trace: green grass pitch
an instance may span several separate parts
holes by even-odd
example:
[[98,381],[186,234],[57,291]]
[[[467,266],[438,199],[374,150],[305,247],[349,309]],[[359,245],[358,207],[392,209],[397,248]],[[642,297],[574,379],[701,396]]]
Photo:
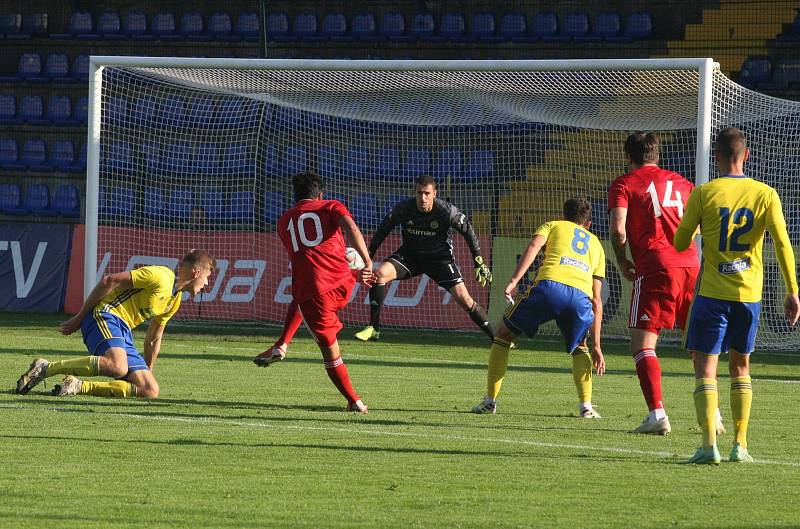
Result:
[[[749,444],[757,463],[699,467],[680,464],[700,442],[692,401],[691,362],[679,349],[661,349],[665,399],[674,432],[665,438],[627,434],[647,414],[626,342],[605,343],[609,374],[595,379],[594,400],[603,420],[579,420],[567,355],[554,340],[522,340],[514,351],[496,416],[477,416],[468,411],[484,394],[487,347],[483,335],[434,332],[384,332],[380,343],[363,344],[351,339],[353,329],[343,330],[342,350],[355,386],[371,409],[367,416],[344,413],[344,402],[326,376],[316,344],[302,330],[283,363],[259,369],[250,362],[278,333],[274,330],[168,328],[156,370],[162,397],[152,402],[81,397],[59,399],[48,395],[56,378],[23,397],[10,390],[34,357],[57,359],[86,354],[79,336],[61,337],[56,330],[60,317],[0,313],[0,371],[5,389],[0,395],[0,527],[158,528],[239,527],[376,528],[759,528],[800,526],[800,405],[800,355],[757,352],[753,360],[754,398]],[[720,379],[722,407],[729,433],[719,439],[724,460],[732,443],[727,374]]]

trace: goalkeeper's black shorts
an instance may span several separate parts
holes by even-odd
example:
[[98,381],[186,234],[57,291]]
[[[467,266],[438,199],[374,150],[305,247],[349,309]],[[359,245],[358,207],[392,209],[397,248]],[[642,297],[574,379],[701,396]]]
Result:
[[397,279],[401,280],[411,278],[422,274],[426,275],[436,282],[438,285],[446,290],[450,290],[453,286],[464,282],[460,269],[452,258],[446,259],[429,259],[414,255],[410,255],[403,251],[402,247],[388,257],[387,261],[391,263],[395,268],[397,272]]

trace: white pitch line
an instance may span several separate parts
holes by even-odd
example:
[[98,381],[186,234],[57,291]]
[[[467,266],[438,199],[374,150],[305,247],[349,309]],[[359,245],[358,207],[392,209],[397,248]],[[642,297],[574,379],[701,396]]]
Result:
[[[147,420],[196,424],[216,424],[249,428],[260,428],[284,430],[309,431],[320,431],[390,437],[402,437],[424,439],[432,439],[473,443],[498,443],[510,445],[520,445],[541,448],[583,450],[590,451],[647,456],[663,458],[675,458],[676,454],[672,452],[658,451],[651,451],[613,447],[591,446],[496,438],[483,438],[435,434],[404,432],[393,432],[382,430],[365,430],[322,426],[318,427],[302,425],[278,425],[217,418],[170,417],[131,413],[109,413],[106,415],[142,420]],[[780,461],[757,459],[755,463],[771,465],[796,467],[800,468],[800,462],[790,461]],[[0,403],[0,408],[25,410],[30,408],[17,404]],[[47,411],[59,412],[64,410],[55,408]]]

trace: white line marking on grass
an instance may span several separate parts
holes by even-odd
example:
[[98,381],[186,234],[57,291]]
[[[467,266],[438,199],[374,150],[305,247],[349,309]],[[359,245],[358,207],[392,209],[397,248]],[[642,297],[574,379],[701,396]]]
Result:
[[[672,452],[660,451],[652,451],[614,447],[609,447],[555,443],[497,438],[481,438],[440,434],[434,434],[357,429],[322,426],[317,427],[302,425],[278,425],[216,418],[176,417],[157,416],[145,414],[127,413],[109,413],[104,415],[133,419],[196,424],[216,424],[249,428],[259,428],[302,431],[320,431],[390,437],[399,437],[453,441],[462,441],[472,443],[498,443],[510,445],[518,445],[542,448],[562,449],[636,455],[673,459],[680,456]],[[757,459],[755,463],[771,465],[796,467],[800,468],[800,462],[792,461],[781,461]],[[0,403],[0,408],[13,409],[34,409],[18,404]],[[64,410],[54,408],[46,411],[60,412]]]

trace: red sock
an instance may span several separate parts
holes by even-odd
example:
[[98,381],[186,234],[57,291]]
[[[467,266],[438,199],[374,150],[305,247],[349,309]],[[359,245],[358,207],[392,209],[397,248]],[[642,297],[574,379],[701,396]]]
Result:
[[277,346],[285,343],[288,345],[292,340],[303,320],[301,312],[298,309],[297,304],[293,299],[287,311],[287,316],[282,333],[276,342]]
[[330,362],[326,361],[324,363],[325,368],[330,379],[340,392],[348,401],[348,403],[352,403],[360,399],[359,395],[355,391],[351,383],[348,371],[341,357]]
[[634,357],[636,369],[643,395],[650,411],[657,409],[663,409],[661,382],[661,370],[659,361],[654,350],[647,348],[639,351]]

